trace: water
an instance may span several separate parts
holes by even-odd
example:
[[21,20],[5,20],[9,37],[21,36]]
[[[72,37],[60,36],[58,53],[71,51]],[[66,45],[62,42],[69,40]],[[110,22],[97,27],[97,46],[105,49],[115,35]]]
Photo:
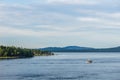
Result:
[[[58,55],[51,56],[47,56],[37,57],[25,59],[18,59],[4,60],[0,60],[0,80],[120,80],[120,53],[54,53]],[[93,63],[91,64],[86,64],[86,60],[89,59],[93,60]]]

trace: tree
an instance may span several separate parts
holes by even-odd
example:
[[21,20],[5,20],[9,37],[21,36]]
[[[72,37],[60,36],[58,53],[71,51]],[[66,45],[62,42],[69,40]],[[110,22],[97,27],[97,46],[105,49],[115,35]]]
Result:
[[38,50],[34,49],[33,49],[19,48],[18,46],[18,48],[13,46],[11,47],[4,46],[0,46],[0,57],[21,57],[19,58],[24,57],[31,57],[36,56],[49,55],[53,55],[51,52]]

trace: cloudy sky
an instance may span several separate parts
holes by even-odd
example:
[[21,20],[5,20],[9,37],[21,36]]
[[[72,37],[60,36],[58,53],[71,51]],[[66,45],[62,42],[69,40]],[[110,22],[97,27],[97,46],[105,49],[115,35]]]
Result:
[[71,45],[82,46],[100,48],[105,47],[109,47],[120,46],[120,0],[0,0],[0,45],[11,45],[29,48],[35,48],[53,46],[66,46]]

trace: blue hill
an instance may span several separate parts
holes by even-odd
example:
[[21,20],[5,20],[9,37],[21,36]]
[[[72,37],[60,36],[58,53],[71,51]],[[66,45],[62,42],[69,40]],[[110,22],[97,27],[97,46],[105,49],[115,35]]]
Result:
[[53,47],[41,48],[41,50],[55,52],[78,52],[82,50],[93,50],[94,48],[85,47],[73,46],[68,46],[66,47]]
[[103,48],[99,49],[87,47],[71,46],[66,46],[68,47],[51,47],[41,48],[39,49],[45,51],[58,52],[120,52],[120,47],[108,48]]

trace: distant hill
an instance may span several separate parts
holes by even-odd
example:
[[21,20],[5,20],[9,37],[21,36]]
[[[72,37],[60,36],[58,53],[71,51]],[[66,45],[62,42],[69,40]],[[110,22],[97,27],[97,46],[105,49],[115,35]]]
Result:
[[41,48],[40,50],[46,51],[57,52],[79,52],[84,50],[85,51],[90,50],[94,50],[94,48],[85,47],[73,46],[69,46],[65,47],[53,47]]
[[66,46],[68,47],[50,47],[44,48],[40,48],[40,50],[54,52],[120,52],[120,47],[108,48],[103,48],[99,49],[87,47],[71,46]]
[[105,52],[120,52],[120,47],[116,47],[112,48],[106,48],[100,49],[96,49],[96,51]]

